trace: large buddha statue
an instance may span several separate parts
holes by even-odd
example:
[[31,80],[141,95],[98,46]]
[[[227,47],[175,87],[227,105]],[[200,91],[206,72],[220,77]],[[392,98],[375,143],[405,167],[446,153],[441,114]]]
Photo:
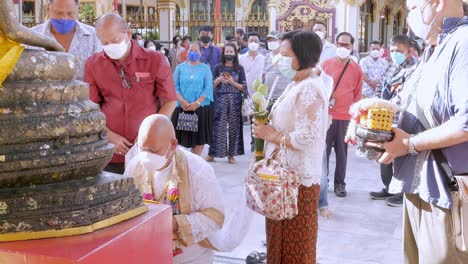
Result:
[[[147,210],[138,191],[133,184],[133,179],[102,172],[114,153],[114,146],[106,142],[105,117],[100,111],[99,107],[88,99],[89,95],[87,84],[73,79],[76,68],[75,57],[62,51],[64,49],[54,40],[28,29],[17,22],[11,0],[0,0],[0,85],[0,129],[0,241],[31,239],[79,234],[90,232],[96,229],[111,225],[142,213]],[[22,44],[46,49],[27,49]]]

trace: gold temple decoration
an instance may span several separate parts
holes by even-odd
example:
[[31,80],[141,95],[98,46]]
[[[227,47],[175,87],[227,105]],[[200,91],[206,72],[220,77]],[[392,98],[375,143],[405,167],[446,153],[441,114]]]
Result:
[[[269,6],[274,7],[277,9],[278,24],[285,30],[291,30],[295,29],[295,24],[300,23],[304,25],[309,24],[313,21],[321,21],[326,23],[333,14],[334,7],[329,0],[311,0],[307,1],[295,0],[282,0],[284,1],[277,0],[273,0],[275,1],[270,1]],[[319,8],[330,10],[330,12],[322,12],[318,11],[311,7],[312,6]],[[308,4],[304,4],[304,2],[308,2]]]

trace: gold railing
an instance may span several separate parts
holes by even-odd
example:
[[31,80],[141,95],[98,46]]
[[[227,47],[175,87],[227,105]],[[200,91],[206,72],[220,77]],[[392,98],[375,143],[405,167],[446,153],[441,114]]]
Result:
[[260,33],[268,32],[269,22],[269,17],[267,12],[252,12],[243,20],[236,19],[235,13],[224,10],[221,14],[219,18],[216,18],[213,12],[209,15],[206,11],[202,12],[194,12],[188,15],[177,15],[174,23],[176,30],[180,35],[184,35],[188,34],[193,35],[198,35],[198,28],[204,25],[210,25],[216,29],[222,28],[220,30],[226,34],[234,34],[236,28],[241,27],[247,29],[247,31],[256,31]]

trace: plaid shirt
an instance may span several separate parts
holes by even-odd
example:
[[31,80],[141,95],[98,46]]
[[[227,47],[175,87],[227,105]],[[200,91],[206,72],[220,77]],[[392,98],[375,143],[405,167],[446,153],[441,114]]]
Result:
[[[413,72],[414,68],[418,61],[413,57],[409,57],[411,58],[407,60],[400,65],[393,63],[389,64],[383,79],[376,87],[375,96],[382,99],[382,93],[385,88],[392,88],[390,87],[385,87],[389,85],[389,84],[400,86],[403,75],[406,79]],[[401,91],[401,87],[397,87],[400,88],[394,91],[394,96]]]

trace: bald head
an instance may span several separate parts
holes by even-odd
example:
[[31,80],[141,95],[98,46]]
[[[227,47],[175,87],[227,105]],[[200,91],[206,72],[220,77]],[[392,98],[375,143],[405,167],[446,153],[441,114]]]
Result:
[[151,152],[155,154],[162,155],[166,155],[169,148],[173,149],[177,146],[177,142],[174,130],[173,125],[170,119],[163,115],[158,114],[154,114],[145,118],[142,123],[139,130],[138,137],[138,145],[142,150]]
[[113,13],[109,13],[100,17],[96,22],[95,27],[96,33],[101,42],[102,45],[114,44],[118,44],[124,40],[131,40],[131,32],[129,27],[125,19],[118,15]]
[[125,32],[126,29],[127,31],[128,26],[127,21],[126,23],[125,19],[118,15],[113,13],[109,13],[100,17],[96,22],[95,26],[96,30],[101,29],[101,27],[107,28],[110,27],[117,27],[121,32]]

